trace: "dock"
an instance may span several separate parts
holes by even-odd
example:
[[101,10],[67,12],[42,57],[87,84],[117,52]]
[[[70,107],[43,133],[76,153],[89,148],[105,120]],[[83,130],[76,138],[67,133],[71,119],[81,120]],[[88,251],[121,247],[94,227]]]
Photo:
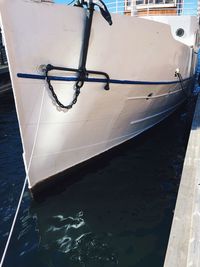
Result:
[[1,32],[1,27],[0,29],[0,75],[4,74],[9,72],[8,65],[7,57],[6,54],[5,47],[3,43],[3,40]]
[[0,65],[0,75],[3,74],[8,73],[9,72],[8,65]]
[[197,100],[187,149],[185,158],[181,180],[173,219],[164,266],[165,267],[200,267],[200,95],[199,93]]
[[0,94],[3,93],[4,93],[11,90],[12,88],[12,86],[10,82],[7,83],[7,84],[0,86]]

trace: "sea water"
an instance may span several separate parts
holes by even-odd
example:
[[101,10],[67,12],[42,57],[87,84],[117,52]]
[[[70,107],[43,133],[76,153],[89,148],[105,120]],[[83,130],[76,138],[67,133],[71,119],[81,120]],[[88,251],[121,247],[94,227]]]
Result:
[[[159,267],[163,266],[182,169],[192,118],[192,110],[194,106],[194,99],[190,99],[184,106],[162,123],[129,142],[102,156],[94,162],[90,163],[76,174],[75,182],[69,186],[63,184],[57,187],[54,193],[48,196],[39,203],[35,202],[31,197],[27,188],[23,200],[5,260],[4,267],[18,266],[23,267],[65,267]],[[9,232],[25,176],[22,158],[22,150],[12,92],[0,96],[0,246],[0,254],[2,254]]]

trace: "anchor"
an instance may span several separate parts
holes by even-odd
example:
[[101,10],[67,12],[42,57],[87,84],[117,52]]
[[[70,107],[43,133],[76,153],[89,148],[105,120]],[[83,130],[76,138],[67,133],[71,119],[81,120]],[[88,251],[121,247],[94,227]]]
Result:
[[[110,78],[108,74],[104,72],[100,71],[92,70],[87,70],[86,67],[88,51],[92,24],[94,10],[96,5],[100,10],[100,12],[104,18],[109,24],[111,27],[112,23],[111,16],[106,6],[102,0],[98,0],[97,2],[93,2],[93,0],[86,1],[82,0],[78,0],[74,6],[85,8],[87,9],[85,26],[84,33],[84,37],[81,56],[80,59],[80,64],[78,69],[64,67],[54,66],[50,64],[46,65],[44,70],[45,72],[46,81],[54,99],[59,107],[66,109],[71,109],[78,99],[79,93],[80,95],[80,90],[83,86],[85,81],[87,80],[89,75],[92,74],[104,76],[106,80],[106,84],[104,87],[105,91],[110,89],[109,82],[110,84]],[[69,72],[73,72],[78,74],[77,79],[75,86],[75,93],[72,101],[69,105],[65,105],[60,102],[57,96],[51,83],[51,79],[48,73],[53,70],[57,70]]]

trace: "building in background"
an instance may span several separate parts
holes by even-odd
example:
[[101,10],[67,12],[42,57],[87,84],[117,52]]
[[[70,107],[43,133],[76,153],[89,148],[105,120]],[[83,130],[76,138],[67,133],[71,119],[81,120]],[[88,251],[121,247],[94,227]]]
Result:
[[134,15],[136,14],[140,16],[149,15],[197,15],[197,9],[198,1],[194,0],[125,0],[124,5],[124,10],[125,14],[130,15]]

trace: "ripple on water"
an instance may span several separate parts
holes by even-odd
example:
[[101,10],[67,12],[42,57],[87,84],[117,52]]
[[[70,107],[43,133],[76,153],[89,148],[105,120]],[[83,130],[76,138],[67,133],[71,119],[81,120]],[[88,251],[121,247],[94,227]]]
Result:
[[[79,173],[80,178],[77,183],[65,188],[62,193],[49,197],[41,203],[36,203],[32,201],[28,192],[26,191],[7,257],[5,266],[12,267],[14,262],[17,266],[62,267],[145,267],[149,266],[162,267],[179,183],[184,156],[190,122],[187,109],[183,109],[151,131],[115,151],[110,153],[86,168]],[[0,155],[0,166],[2,175],[0,181],[0,197],[2,205],[0,209],[1,223],[0,221],[1,251],[10,226],[24,178],[24,170],[21,155],[21,148],[16,117],[13,104],[9,105],[9,97],[7,96],[4,101],[4,105],[0,105],[0,117],[4,123],[0,123],[1,150]]]

